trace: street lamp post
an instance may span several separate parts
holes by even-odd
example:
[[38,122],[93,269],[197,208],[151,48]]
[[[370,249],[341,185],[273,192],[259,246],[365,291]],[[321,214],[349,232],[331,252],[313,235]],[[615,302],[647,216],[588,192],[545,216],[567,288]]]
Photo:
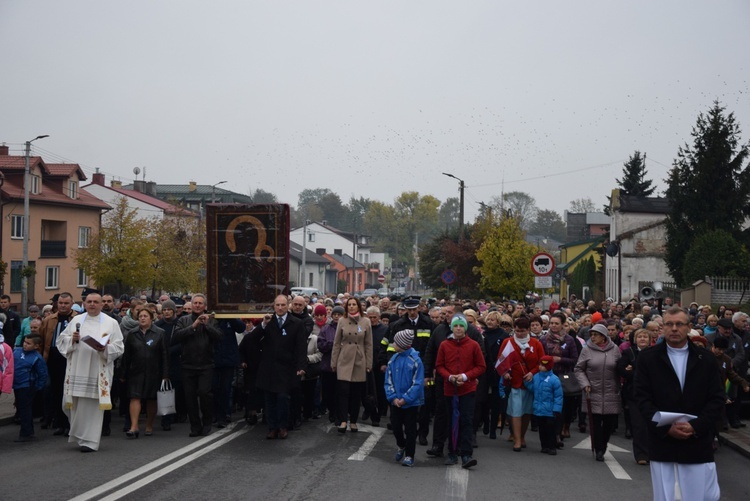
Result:
[[226,183],[228,182],[226,181],[221,181],[217,183],[216,182],[213,186],[212,184],[212,196],[211,203],[215,203],[215,190],[216,186]]
[[449,173],[442,173],[446,176],[455,179],[459,181],[460,198],[459,229],[459,238],[463,238],[464,213],[464,181],[453,175]]
[[33,141],[49,137],[48,135],[41,135],[25,143],[25,159],[24,182],[24,207],[23,240],[22,282],[21,301],[21,313],[23,318],[27,315],[28,291],[28,277],[26,273],[29,259],[29,240],[30,218],[30,164],[30,148]]

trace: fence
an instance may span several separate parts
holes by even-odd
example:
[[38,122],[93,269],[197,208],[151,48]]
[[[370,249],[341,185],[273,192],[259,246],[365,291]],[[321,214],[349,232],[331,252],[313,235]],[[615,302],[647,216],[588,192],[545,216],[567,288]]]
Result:
[[750,278],[746,277],[707,277],[706,281],[712,285],[712,293],[711,302],[715,304],[721,303],[724,304],[739,305],[750,301]]

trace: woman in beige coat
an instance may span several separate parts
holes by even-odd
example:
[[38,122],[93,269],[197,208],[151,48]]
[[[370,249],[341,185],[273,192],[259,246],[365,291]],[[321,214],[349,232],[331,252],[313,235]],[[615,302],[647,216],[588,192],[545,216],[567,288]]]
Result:
[[365,315],[360,302],[355,298],[349,298],[346,304],[344,317],[338,322],[331,359],[331,367],[337,374],[337,383],[336,392],[338,417],[340,424],[338,431],[344,434],[347,424],[347,414],[350,424],[350,431],[358,432],[357,422],[360,405],[367,375],[371,370],[373,353],[371,323]]
[[616,367],[621,355],[617,346],[612,341],[608,334],[606,326],[598,322],[590,331],[590,338],[584,346],[579,357],[574,370],[577,381],[585,393],[586,398],[591,400],[591,423],[596,461],[603,461],[608,441],[616,426],[621,407],[620,385]]

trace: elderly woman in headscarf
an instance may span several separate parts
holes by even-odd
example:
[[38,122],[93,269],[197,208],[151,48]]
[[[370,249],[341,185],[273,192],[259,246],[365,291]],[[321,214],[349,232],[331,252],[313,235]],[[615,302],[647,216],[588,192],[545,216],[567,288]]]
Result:
[[591,327],[589,339],[583,348],[575,368],[575,374],[578,381],[591,405],[591,423],[596,461],[603,461],[609,439],[617,424],[618,416],[621,411],[620,385],[617,370],[617,363],[621,356],[619,350],[610,337],[605,323],[598,323]]
[[511,418],[514,445],[512,450],[519,452],[526,447],[525,434],[528,428],[533,410],[533,395],[524,387],[524,381],[530,381],[538,370],[539,361],[545,354],[542,344],[530,335],[530,323],[528,317],[517,317],[514,322],[514,330],[512,336],[504,340],[500,348],[496,366],[496,370],[501,377],[510,382],[511,389],[508,401],[507,413]]

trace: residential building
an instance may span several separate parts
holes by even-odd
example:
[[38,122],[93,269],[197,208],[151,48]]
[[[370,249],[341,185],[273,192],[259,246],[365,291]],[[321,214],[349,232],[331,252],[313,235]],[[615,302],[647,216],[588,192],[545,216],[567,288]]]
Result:
[[138,217],[146,219],[153,218],[162,219],[169,216],[180,217],[199,217],[198,212],[194,212],[167,202],[147,193],[155,183],[138,182],[134,185],[136,189],[131,189],[123,187],[120,181],[112,180],[109,187],[105,182],[105,175],[97,171],[93,174],[91,184],[84,186],[83,190],[113,206],[117,204],[119,199],[123,197],[127,200],[128,207],[135,210]]
[[673,281],[665,262],[666,248],[666,217],[670,209],[668,199],[660,197],[636,197],[622,194],[618,188],[612,191],[610,213],[610,243],[607,247],[605,282],[606,295],[617,300],[627,301],[639,292],[638,281],[652,281],[669,282]]
[[[29,195],[29,217],[28,253],[29,265],[36,271],[28,280],[28,304],[47,304],[56,293],[70,292],[77,300],[81,300],[81,293],[91,285],[91,280],[76,265],[76,249],[88,247],[91,235],[99,231],[102,211],[110,209],[108,204],[80,188],[80,184],[87,179],[79,164],[49,164],[37,155],[29,159],[30,184]],[[0,147],[0,170],[3,180],[0,190],[1,205],[0,220],[0,253],[7,266],[2,292],[10,295],[13,304],[19,307],[21,300],[24,229],[24,187],[25,157],[21,155],[10,155],[8,145]]]
[[318,255],[331,256],[336,263],[334,267],[352,267],[352,255],[356,255],[356,267],[362,267],[361,271],[347,274],[341,273],[340,279],[346,279],[348,292],[358,292],[364,290],[367,284],[377,283],[377,278],[382,269],[382,263],[372,263],[371,249],[367,236],[341,230],[332,227],[325,221],[320,222],[311,222],[306,226],[295,228],[290,231],[290,241],[309,249],[313,249]]
[[588,239],[606,234],[610,225],[610,217],[603,212],[572,213],[566,211],[564,215],[566,226],[566,242],[574,242]]
[[142,192],[174,205],[177,205],[204,215],[206,204],[211,203],[254,203],[251,197],[220,188],[218,185],[200,185],[192,181],[187,184],[157,184],[153,182],[137,181],[132,184],[127,185],[123,188]]
[[[352,259],[348,254],[330,254],[326,253],[322,255],[329,261],[331,269],[335,270],[337,283],[338,285],[338,280],[342,280],[346,282],[345,292],[358,293],[365,289],[364,285],[365,271],[365,266],[361,263]],[[334,292],[339,292],[335,287]]]
[[289,268],[290,286],[309,287],[316,288],[327,294],[336,292],[336,283],[338,272],[329,268],[329,260],[307,248],[305,258],[304,277],[302,267],[302,247],[294,242],[290,242],[290,263]]

